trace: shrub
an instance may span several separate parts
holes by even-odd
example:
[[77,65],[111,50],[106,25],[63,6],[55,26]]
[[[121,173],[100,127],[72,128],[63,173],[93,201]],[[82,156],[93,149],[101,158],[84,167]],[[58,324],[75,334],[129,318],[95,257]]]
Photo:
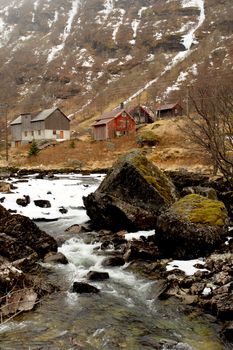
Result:
[[31,144],[30,148],[28,152],[28,156],[30,157],[35,156],[37,156],[40,150],[39,149],[37,144],[35,140],[33,140]]
[[137,139],[137,143],[138,143],[140,147],[147,146],[154,146],[159,143],[158,136],[154,134],[154,132],[150,131],[145,131],[138,134]]

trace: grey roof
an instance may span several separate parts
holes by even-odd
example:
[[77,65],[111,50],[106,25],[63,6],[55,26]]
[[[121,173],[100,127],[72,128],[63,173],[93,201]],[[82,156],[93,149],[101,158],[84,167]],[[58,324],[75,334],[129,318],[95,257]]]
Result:
[[15,125],[23,123],[22,122],[22,120],[21,115],[19,116],[14,120],[9,124],[11,125]]
[[31,122],[42,121],[44,120],[52,114],[57,108],[58,107],[53,107],[55,108],[47,109],[46,109],[37,114],[36,116],[32,118]]

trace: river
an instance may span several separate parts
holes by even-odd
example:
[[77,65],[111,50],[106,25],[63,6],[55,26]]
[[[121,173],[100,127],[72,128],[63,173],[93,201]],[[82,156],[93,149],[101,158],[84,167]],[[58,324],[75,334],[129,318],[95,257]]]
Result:
[[[99,252],[100,243],[92,240],[93,235],[74,235],[65,231],[70,225],[85,223],[88,219],[82,201],[82,196],[86,195],[95,190],[103,179],[103,175],[82,176],[75,174],[57,175],[51,178],[38,179],[35,175],[28,176],[18,182],[15,177],[10,180],[16,188],[9,194],[4,194],[5,199],[3,205],[31,218],[36,220],[38,226],[61,242],[59,249],[68,259],[69,265],[43,265],[49,272],[50,280],[60,284],[62,291],[45,298],[34,311],[22,314],[16,318],[0,326],[0,350],[73,350],[77,349],[90,350],[106,349],[111,350],[119,349],[138,350],[156,349],[165,350],[228,350],[232,349],[230,345],[223,342],[218,336],[220,327],[213,316],[205,314],[200,310],[182,304],[179,300],[172,298],[161,300],[155,297],[160,281],[150,281],[139,277],[129,270],[127,264],[121,267],[103,268],[101,262],[104,258]],[[71,287],[74,281],[84,281],[89,270],[107,271],[111,277],[107,281],[90,283],[101,290],[98,294],[87,294],[79,295],[71,292]],[[51,208],[41,209],[33,204],[34,199],[49,199],[51,203]],[[28,194],[32,202],[25,208],[16,205],[16,199]],[[67,213],[63,214],[58,210],[62,208],[68,209]],[[43,218],[56,221],[42,221]]]

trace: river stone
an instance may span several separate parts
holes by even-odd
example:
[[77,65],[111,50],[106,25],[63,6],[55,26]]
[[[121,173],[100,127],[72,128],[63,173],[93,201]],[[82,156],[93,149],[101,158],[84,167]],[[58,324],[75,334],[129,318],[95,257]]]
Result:
[[20,198],[16,199],[16,203],[21,206],[26,207],[30,202],[30,196],[26,195],[24,195],[24,198]]
[[81,282],[74,282],[73,285],[72,292],[75,292],[80,294],[87,293],[98,293],[100,290],[97,288],[87,283]]
[[68,261],[64,254],[63,254],[60,252],[49,252],[44,258],[44,262],[47,263],[52,263],[65,264],[63,265],[68,264]]
[[105,258],[102,262],[102,266],[106,267],[123,266],[125,263],[124,259],[120,256],[113,256]]
[[154,243],[146,240],[145,241],[141,240],[132,240],[127,243],[124,249],[124,260],[128,262],[134,260],[140,259],[147,260],[155,260],[161,258],[161,255],[159,251],[157,246],[154,245]]
[[123,229],[130,231],[134,231],[152,229],[155,227],[158,215],[164,207],[171,205],[176,199],[176,191],[174,186],[167,176],[153,164],[147,160],[143,153],[137,150],[120,157],[110,170],[96,191],[83,198],[84,204],[86,208],[88,216],[90,217],[95,228],[106,228],[115,231]]
[[163,253],[166,256],[178,259],[191,259],[209,254],[223,242],[227,234],[226,224],[227,222],[227,212],[223,203],[215,200],[211,200],[196,194],[192,194],[181,199],[175,203],[158,218],[156,232],[156,242]]
[[89,271],[87,275],[88,280],[99,281],[100,281],[104,280],[109,279],[109,274],[107,272],[93,271]]
[[11,184],[6,182],[2,182],[1,180],[0,185],[0,192],[9,193],[11,190]]
[[44,208],[50,208],[51,206],[51,205],[50,201],[46,200],[42,200],[42,199],[40,200],[34,200],[34,204],[39,207]]
[[[5,233],[5,237],[9,236],[17,240],[18,244],[26,249],[30,248],[37,253],[39,257],[43,257],[46,254],[51,251],[57,251],[57,244],[54,238],[53,238],[43,231],[39,229],[37,225],[31,220],[27,217],[18,214],[12,215],[4,208],[0,204],[0,232]],[[21,252],[21,257],[19,248],[17,251],[17,258],[21,258],[25,257],[25,251],[23,248]],[[9,260],[14,260],[14,255],[12,251],[12,258],[9,257]]]

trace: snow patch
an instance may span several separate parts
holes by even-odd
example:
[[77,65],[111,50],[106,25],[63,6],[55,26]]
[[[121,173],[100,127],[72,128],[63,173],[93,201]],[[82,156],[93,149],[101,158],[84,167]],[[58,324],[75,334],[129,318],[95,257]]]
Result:
[[167,271],[171,271],[175,269],[178,269],[184,271],[186,275],[192,275],[196,272],[200,270],[203,271],[207,271],[205,268],[201,269],[200,268],[196,268],[194,265],[198,264],[202,264],[203,266],[203,259],[194,259],[192,260],[173,260],[173,261],[168,263],[166,269]]
[[58,45],[57,46],[52,48],[49,53],[48,55],[47,62],[50,63],[58,54],[64,47],[65,45],[65,43],[71,31],[72,26],[74,19],[77,14],[80,2],[80,0],[73,0],[71,9],[68,14],[68,19],[63,33],[60,37],[62,42]]

